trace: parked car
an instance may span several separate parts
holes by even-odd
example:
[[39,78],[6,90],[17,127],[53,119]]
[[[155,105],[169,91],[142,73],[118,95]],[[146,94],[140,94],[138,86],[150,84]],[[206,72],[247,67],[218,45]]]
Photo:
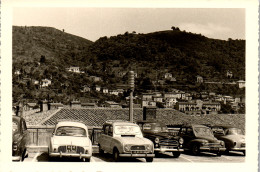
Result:
[[192,152],[192,154],[197,155],[199,155],[201,151],[202,152],[210,152],[215,153],[219,156],[221,156],[225,150],[226,150],[224,141],[218,140],[218,139],[214,137],[212,130],[208,127],[204,125],[190,124],[192,125],[182,125],[180,128],[179,134],[184,140],[184,145],[183,143],[184,150],[188,150]]
[[182,145],[184,141],[180,136],[176,136],[172,135],[172,133],[168,131],[168,129],[166,125],[159,122],[151,121],[138,121],[137,123],[140,127],[143,133],[143,135],[146,139],[147,138],[152,141],[154,145],[154,149],[155,155],[158,153],[168,152],[172,152],[174,158],[175,156],[176,158],[180,156],[180,153],[184,151],[182,147]]
[[13,116],[12,119],[12,160],[15,161],[23,161],[26,155],[27,151],[27,149],[26,149],[29,143],[29,133],[27,129],[26,123],[24,119],[24,118],[17,116]]
[[154,153],[154,147],[153,142],[148,139],[144,138],[139,126],[136,124],[126,121],[111,120],[105,122],[102,129],[102,132],[98,140],[99,150],[99,152],[103,155],[104,151],[113,155],[115,161],[120,161],[120,158],[125,157],[142,158],[146,158],[147,163],[148,162],[152,162],[153,161]]
[[211,127],[213,132],[214,136],[220,140],[223,140],[225,143],[226,149],[226,153],[228,153],[230,151],[234,151],[243,152],[244,156],[246,151],[245,144],[245,136],[242,131],[241,129],[235,127],[229,126],[213,126]]
[[53,135],[50,140],[49,149],[48,147],[49,156],[52,157],[78,157],[84,161],[90,161],[90,159],[92,155],[92,144],[90,139],[89,138],[88,129],[86,125],[80,122],[74,121],[61,121],[56,124]]

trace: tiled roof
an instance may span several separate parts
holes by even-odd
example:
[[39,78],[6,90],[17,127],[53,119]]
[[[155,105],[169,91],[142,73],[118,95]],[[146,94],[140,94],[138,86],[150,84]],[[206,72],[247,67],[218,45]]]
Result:
[[[57,120],[64,119],[80,120],[85,122],[84,123],[88,126],[102,126],[105,121],[110,120],[118,120],[116,119],[125,120],[129,120],[129,114],[128,109],[108,109],[110,110],[103,108],[105,109],[62,109],[56,113],[51,116],[50,118],[45,121],[42,122],[42,125],[55,125],[57,121]],[[142,119],[142,109],[135,109],[134,112],[134,120],[138,120]]]

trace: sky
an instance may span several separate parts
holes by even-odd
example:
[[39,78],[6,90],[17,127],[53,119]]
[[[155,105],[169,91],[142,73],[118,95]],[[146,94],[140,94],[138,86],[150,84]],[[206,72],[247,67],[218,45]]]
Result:
[[101,37],[106,36],[108,37],[123,34],[126,32],[147,33],[166,30],[171,30],[172,26],[178,27],[182,30],[194,33],[200,33],[205,36],[210,38],[226,40],[229,38],[236,39],[245,39],[245,9],[241,8],[92,8],[59,7],[41,7],[17,7],[13,9],[13,25],[18,26],[44,26],[53,27],[60,30],[64,29],[68,33],[72,34],[94,41]]

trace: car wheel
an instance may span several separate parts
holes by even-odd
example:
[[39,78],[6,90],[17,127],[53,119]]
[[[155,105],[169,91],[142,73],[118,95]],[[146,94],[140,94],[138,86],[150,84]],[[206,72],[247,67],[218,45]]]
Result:
[[153,162],[153,157],[147,157],[146,160],[146,162]]
[[120,160],[119,151],[115,148],[113,152],[114,161],[117,162],[121,161]]
[[99,154],[104,154],[104,150],[102,150],[100,145],[98,145],[99,147]]
[[192,147],[192,154],[195,155],[199,155],[200,151],[200,146],[198,144],[194,144]]
[[229,151],[231,151],[227,148],[226,147],[225,154],[229,154]]
[[180,156],[180,152],[172,152],[174,158],[178,158]]
[[220,156],[219,157],[223,154],[220,152],[215,153],[218,155],[216,156]]
[[158,157],[160,156],[160,153],[156,151],[155,153],[154,151],[155,156]]
[[82,161],[85,162],[90,162],[90,158],[83,158]]

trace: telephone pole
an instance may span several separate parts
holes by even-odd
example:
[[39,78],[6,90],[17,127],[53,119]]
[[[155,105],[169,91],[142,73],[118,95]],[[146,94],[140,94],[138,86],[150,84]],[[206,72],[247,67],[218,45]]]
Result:
[[134,83],[134,71],[129,71],[129,78],[130,94],[129,109],[129,121],[132,122],[133,122],[133,99]]

